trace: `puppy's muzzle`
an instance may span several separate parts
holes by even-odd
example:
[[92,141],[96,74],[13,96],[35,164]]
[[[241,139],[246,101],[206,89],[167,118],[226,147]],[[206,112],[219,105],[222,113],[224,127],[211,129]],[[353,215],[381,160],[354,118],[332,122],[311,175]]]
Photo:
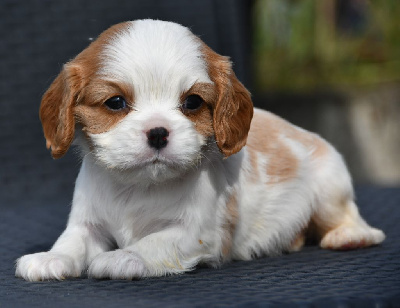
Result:
[[169,132],[166,128],[162,127],[151,128],[146,134],[148,139],[148,142],[149,146],[158,150],[162,149],[163,148],[167,146],[168,140]]

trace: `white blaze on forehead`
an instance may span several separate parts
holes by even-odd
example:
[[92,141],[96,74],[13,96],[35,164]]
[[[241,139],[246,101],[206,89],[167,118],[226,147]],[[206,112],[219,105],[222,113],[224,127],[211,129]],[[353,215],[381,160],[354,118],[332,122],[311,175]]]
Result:
[[104,61],[101,73],[108,79],[125,82],[133,86],[135,95],[135,107],[140,107],[141,102],[147,104],[162,100],[166,103],[169,101],[177,103],[182,92],[186,91],[196,82],[203,82],[212,83],[207,72],[207,66],[201,52],[199,40],[186,28],[175,23],[152,20],[140,20],[126,23],[126,28],[110,40],[103,53]]

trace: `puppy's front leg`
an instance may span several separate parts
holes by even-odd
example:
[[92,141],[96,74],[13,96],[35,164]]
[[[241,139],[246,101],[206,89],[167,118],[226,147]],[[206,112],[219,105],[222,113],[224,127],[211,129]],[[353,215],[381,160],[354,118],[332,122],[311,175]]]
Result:
[[88,275],[93,278],[130,279],[143,277],[160,276],[176,273],[180,273],[191,270],[202,259],[208,257],[202,241],[196,240],[188,231],[181,227],[168,228],[169,229],[151,234],[143,238],[134,244],[123,249],[103,253],[97,256],[89,266]]
[[76,225],[70,223],[67,228],[58,239],[50,251],[37,253],[26,255],[18,259],[16,263],[16,276],[29,281],[38,281],[55,279],[60,280],[69,277],[79,277],[87,265],[88,260],[105,249],[104,244],[97,241],[89,227],[85,225]]

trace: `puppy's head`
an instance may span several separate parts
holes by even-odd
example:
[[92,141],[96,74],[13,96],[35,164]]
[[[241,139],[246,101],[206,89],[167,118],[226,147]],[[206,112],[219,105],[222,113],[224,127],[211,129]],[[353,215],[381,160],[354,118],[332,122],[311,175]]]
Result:
[[73,141],[76,129],[81,130],[91,155],[101,164],[108,168],[120,170],[135,170],[156,180],[162,178],[161,174],[173,176],[199,162],[206,155],[204,148],[216,146],[225,157],[238,152],[245,144],[253,112],[250,94],[237,79],[227,58],[215,53],[185,27],[173,23],[150,20],[140,20],[116,25],[105,31],[79,55],[64,66],[61,72],[43,96],[40,113],[47,145],[55,159],[63,156]]

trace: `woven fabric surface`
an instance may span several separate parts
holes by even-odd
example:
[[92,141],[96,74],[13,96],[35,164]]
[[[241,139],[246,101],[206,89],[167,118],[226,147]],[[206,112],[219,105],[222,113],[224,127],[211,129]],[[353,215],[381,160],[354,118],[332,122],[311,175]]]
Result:
[[15,307],[28,305],[32,307],[51,306],[57,304],[57,307],[122,307],[126,306],[161,307],[197,307],[212,306],[225,307],[263,306],[344,307],[352,306],[361,307],[398,307],[400,303],[400,236],[398,223],[400,219],[400,189],[363,187],[356,190],[361,212],[371,224],[384,230],[388,237],[381,246],[345,252],[339,252],[323,250],[315,246],[308,246],[300,252],[269,258],[263,258],[246,262],[240,261],[227,264],[219,269],[199,268],[192,272],[177,276],[128,281],[95,280],[84,278],[70,280],[33,283],[14,278],[14,260],[23,254],[36,252],[49,249],[65,226],[70,204],[66,201],[55,204],[35,204],[28,206],[16,206],[12,208],[1,207],[0,230],[0,307]]

